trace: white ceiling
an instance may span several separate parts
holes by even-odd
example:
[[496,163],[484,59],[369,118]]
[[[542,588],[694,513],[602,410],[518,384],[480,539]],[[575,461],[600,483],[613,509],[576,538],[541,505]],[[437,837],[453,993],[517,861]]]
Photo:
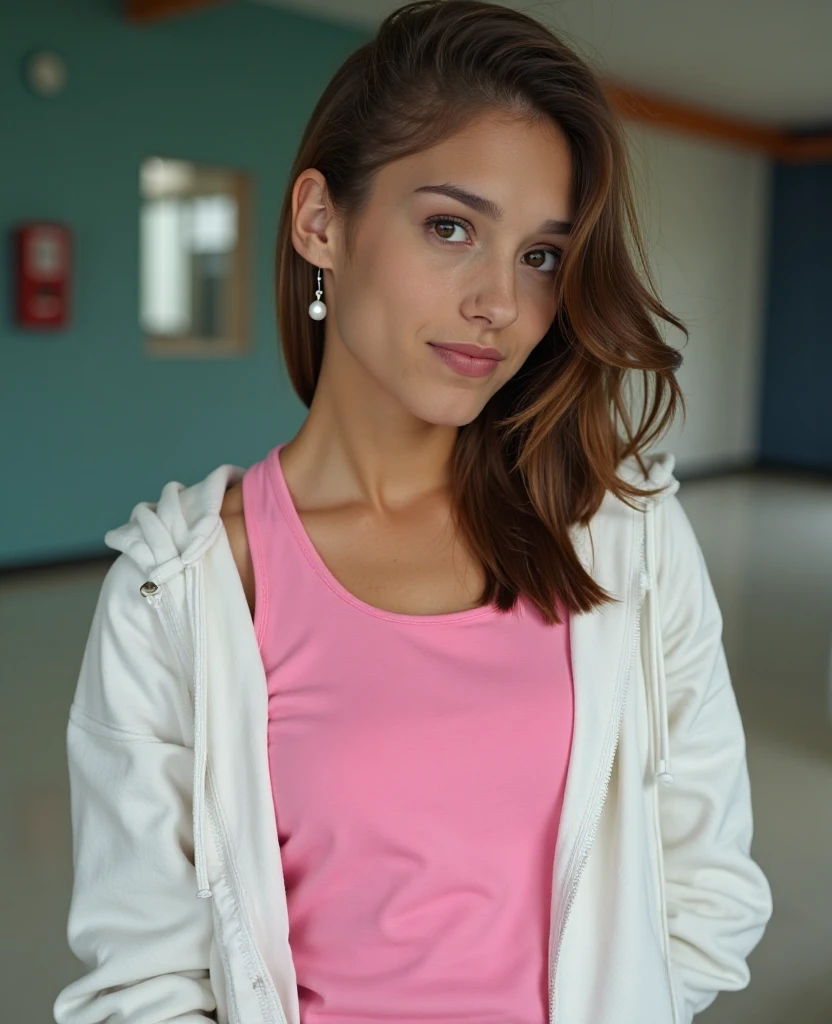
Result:
[[[542,0],[505,0],[505,6],[523,10],[550,25],[589,59],[601,74],[626,85],[767,125],[811,129],[832,128],[832,0]],[[287,9],[372,30],[387,13],[400,5],[401,0],[259,0]]]

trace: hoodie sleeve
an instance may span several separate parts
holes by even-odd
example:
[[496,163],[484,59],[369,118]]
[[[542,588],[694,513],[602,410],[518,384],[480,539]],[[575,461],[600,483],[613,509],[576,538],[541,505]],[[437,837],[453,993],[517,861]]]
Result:
[[212,918],[211,900],[196,899],[191,815],[193,752],[187,732],[187,692],[183,674],[157,617],[138,590],[144,580],[137,565],[122,553],[107,573],[98,599],[71,708],[67,734],[73,838],[74,881],[67,930],[69,945],[86,971],[59,994],[53,1008],[56,1024],[100,1024],[106,1020],[133,1024],[198,1024],[215,1020],[216,1003],[209,977]]
[[750,854],[753,825],[744,731],[729,673],[722,638],[722,617],[698,540],[678,498],[672,496],[660,505],[664,527],[657,579],[661,595],[661,632],[667,690],[669,739],[673,760],[673,785],[658,789],[671,955],[684,1022],[710,1005],[720,991],[746,988],[750,975],[745,959],[760,940],[772,912],[771,892],[765,876]]

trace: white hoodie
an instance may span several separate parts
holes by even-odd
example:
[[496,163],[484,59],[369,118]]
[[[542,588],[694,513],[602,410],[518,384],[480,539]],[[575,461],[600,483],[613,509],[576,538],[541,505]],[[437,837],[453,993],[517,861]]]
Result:
[[[244,468],[223,464],[194,486],[168,482],[157,502],[137,504],[128,523],[105,534],[108,546],[122,553],[106,573],[93,619],[68,725],[75,874],[67,939],[87,972],[60,993],[54,1007],[56,1024],[205,1024],[301,1024],[267,756],[267,686],[251,616],[220,513],[225,490],[241,478]],[[569,620],[576,710],[573,743],[553,872],[549,962],[549,1024],[687,1024],[723,990],[740,990],[750,981],[745,959],[760,939],[773,910],[768,882],[750,855],[752,820],[744,734],[722,646],[722,619],[698,542],[678,498],[672,453],[647,455],[648,483],[632,459],[618,467],[622,478],[664,490],[635,511],[608,492],[589,529],[573,526],[572,538],[585,567],[617,602]]]

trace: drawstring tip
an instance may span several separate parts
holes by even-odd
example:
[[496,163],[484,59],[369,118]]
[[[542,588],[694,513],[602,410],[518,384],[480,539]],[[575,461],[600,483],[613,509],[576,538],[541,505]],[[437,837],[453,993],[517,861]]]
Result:
[[674,775],[668,771],[664,770],[659,772],[657,776],[658,779],[663,785],[668,786],[674,783]]
[[212,893],[211,889],[202,889],[197,892],[197,897],[202,899],[207,898],[212,898]]

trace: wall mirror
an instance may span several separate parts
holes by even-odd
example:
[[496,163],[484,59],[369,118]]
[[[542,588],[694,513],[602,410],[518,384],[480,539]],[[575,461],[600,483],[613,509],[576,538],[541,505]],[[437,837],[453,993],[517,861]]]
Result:
[[250,219],[250,180],[244,172],[153,155],[142,162],[140,173],[141,208],[140,221],[140,320],[149,351],[155,356],[186,355],[204,356],[236,354],[249,348],[248,300],[250,277],[248,262]]

